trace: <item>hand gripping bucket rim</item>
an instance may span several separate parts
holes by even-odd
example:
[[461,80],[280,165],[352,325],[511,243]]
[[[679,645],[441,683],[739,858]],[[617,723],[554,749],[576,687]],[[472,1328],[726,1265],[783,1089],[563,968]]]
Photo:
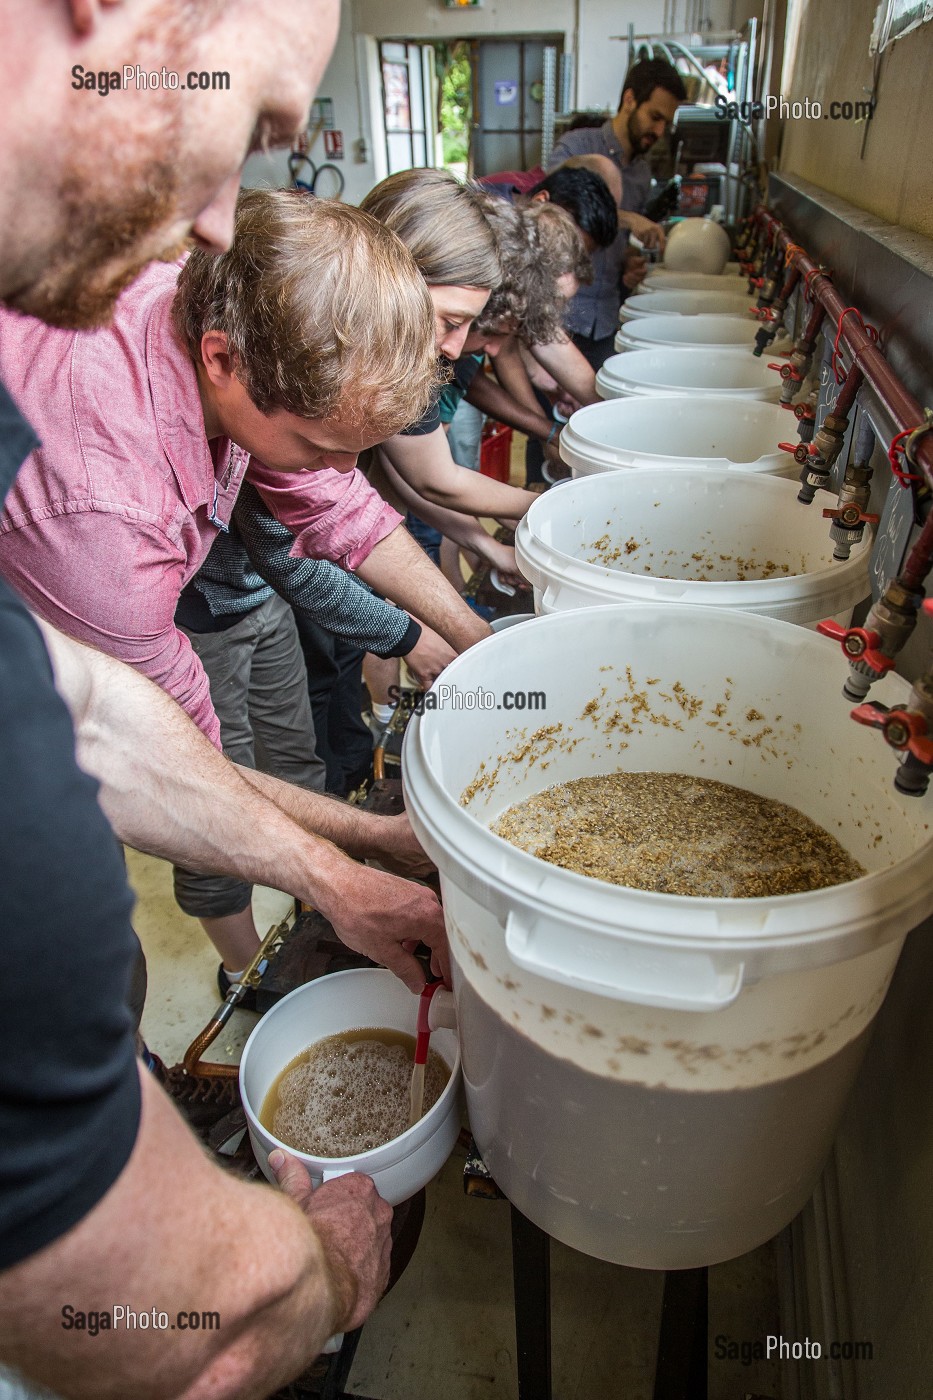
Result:
[[[930,840],[907,856],[851,882],[806,893],[747,899],[700,899],[615,886],[546,864],[497,836],[448,792],[431,757],[432,732],[442,712],[429,710],[411,721],[404,742],[407,805],[415,832],[429,854],[449,878],[466,880],[474,897],[489,908],[507,907],[533,921],[542,917],[579,931],[582,900],[597,942],[611,958],[613,946],[642,946],[724,956],[731,967],[741,958],[742,978],[721,1006],[736,996],[743,982],[785,966],[825,966],[905,934],[922,915],[929,900]],[[742,654],[742,633],[788,661],[806,652],[825,671],[835,644],[791,624],[749,614],[671,604],[644,604],[634,608],[612,605],[536,618],[506,638],[493,636],[449,665],[444,680],[454,686],[469,678],[481,657],[502,682],[517,654],[532,645],[557,648],[565,673],[574,641],[589,629],[605,628],[608,636],[636,629],[647,636],[663,627],[681,628],[695,636],[726,627],[738,661]],[[621,989],[609,980],[599,994],[648,1004],[686,1006],[690,997],[657,1000]],[[890,694],[902,702],[908,688],[900,678],[888,676]],[[838,723],[854,725],[840,696]],[[883,753],[893,787],[894,761]],[[575,983],[596,991],[591,977]],[[573,978],[564,967],[554,980]],[[837,673],[841,688],[845,666]],[[550,785],[542,780],[533,791]]]

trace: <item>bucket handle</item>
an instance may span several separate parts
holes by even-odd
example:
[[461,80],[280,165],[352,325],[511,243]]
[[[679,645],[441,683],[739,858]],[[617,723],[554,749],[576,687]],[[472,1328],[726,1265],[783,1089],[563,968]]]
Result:
[[709,1012],[724,1009],[737,999],[744,980],[744,962],[731,962],[723,968],[706,952],[653,947],[623,940],[609,931],[603,932],[524,911],[510,911],[506,921],[505,942],[509,956],[518,966],[545,978],[605,997],[679,1011]]

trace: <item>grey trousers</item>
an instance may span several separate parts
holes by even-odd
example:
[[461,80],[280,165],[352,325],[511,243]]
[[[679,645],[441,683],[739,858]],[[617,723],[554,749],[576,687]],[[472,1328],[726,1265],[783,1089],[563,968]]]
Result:
[[[311,790],[324,791],[325,766],[315,753],[315,735],[308,691],[306,667],[293,614],[284,600],[275,595],[228,629],[212,633],[195,633],[184,629],[208,676],[212,702],[219,720],[224,754],[235,762]],[[174,868],[175,897],[183,911],[195,917],[216,918],[241,912],[250,904],[251,886],[228,876],[207,876]]]

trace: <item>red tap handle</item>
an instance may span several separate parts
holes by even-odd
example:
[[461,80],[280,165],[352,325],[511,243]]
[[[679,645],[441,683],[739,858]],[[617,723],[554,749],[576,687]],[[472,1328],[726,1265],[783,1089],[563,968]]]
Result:
[[[877,524],[881,517],[877,514],[865,513],[857,511],[844,522],[851,527],[859,523],[868,523]],[[822,517],[837,520],[853,511],[852,505],[840,508],[829,508],[822,511]]]
[[414,1059],[414,1064],[426,1064],[427,1060],[429,1039],[431,1033],[428,1020],[429,1016],[430,1003],[434,995],[443,984],[440,980],[425,985],[420,994],[417,1021],[417,1028],[416,1045]]
[[807,403],[791,404],[787,407],[792,407],[798,420],[805,421],[815,421],[815,409]]
[[883,729],[889,714],[887,707],[873,702],[866,702],[853,709],[850,713],[852,719],[861,724],[872,727]]
[[[796,453],[797,447],[801,444],[795,444],[787,442],[779,442],[778,446],[780,450],[787,452],[793,455]],[[791,405],[786,405],[786,407],[791,407]]]
[[768,369],[779,372],[782,378],[790,377],[789,375],[785,375],[784,371],[789,367],[785,364],[769,362],[767,365]]
[[859,723],[882,729],[886,740],[896,750],[908,750],[921,762],[928,766],[933,765],[933,739],[928,737],[928,725],[924,715],[904,709],[888,709],[882,705],[869,702],[857,707],[851,711],[851,717]]
[[844,653],[849,660],[863,660],[879,676],[894,668],[895,661],[877,650],[881,640],[880,635],[876,632],[857,627],[847,629],[830,619],[818,622],[816,630],[823,635],[840,642]]
[[933,599],[927,599],[921,604],[921,610],[930,615],[933,615]]

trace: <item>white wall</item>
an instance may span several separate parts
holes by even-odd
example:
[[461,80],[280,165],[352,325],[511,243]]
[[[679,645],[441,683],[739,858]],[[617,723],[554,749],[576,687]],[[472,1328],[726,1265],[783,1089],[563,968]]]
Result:
[[[631,0],[624,8],[612,0],[487,0],[481,9],[447,10],[439,0],[394,0],[390,7],[382,0],[342,0],[341,28],[335,52],[320,85],[318,96],[333,98],[336,127],[344,133],[345,157],[339,164],[346,181],[345,199],[356,204],[381,177],[378,124],[374,132],[371,112],[381,101],[374,40],[388,38],[431,40],[521,34],[562,34],[565,50],[576,53],[576,107],[616,110],[627,59],[627,42],[610,37],[626,33],[630,22],[637,33],[660,32],[663,26],[664,0]],[[288,182],[285,152],[254,157],[247,163],[243,182],[248,185],[280,185]],[[732,0],[707,0],[714,30],[727,28],[733,6]],[[320,135],[311,154],[318,165],[325,159]],[[357,142],[365,142],[366,159],[359,161]]]

